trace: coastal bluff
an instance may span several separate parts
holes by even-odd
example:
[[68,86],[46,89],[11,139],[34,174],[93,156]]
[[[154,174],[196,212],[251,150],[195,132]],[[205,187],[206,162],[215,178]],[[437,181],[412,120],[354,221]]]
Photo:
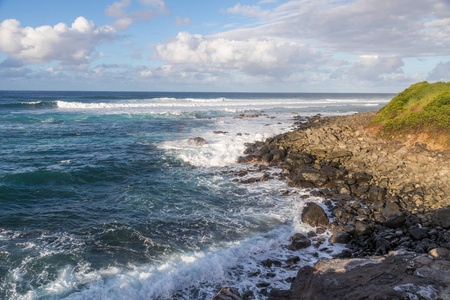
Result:
[[[297,117],[297,129],[248,146],[244,156],[239,159],[240,163],[262,164],[282,169],[279,178],[287,181],[290,186],[308,189],[312,195],[323,198],[325,210],[317,214],[323,221],[323,212],[329,220],[318,222],[313,216],[303,219],[316,229],[305,236],[299,233],[293,236],[290,250],[300,249],[293,246],[301,235],[301,242],[307,246],[311,245],[319,250],[324,231],[331,232],[329,242],[345,244],[347,248],[332,260],[321,260],[313,267],[301,267],[288,290],[268,290],[268,300],[292,299],[450,299],[450,154],[448,128],[435,134],[430,126],[423,132],[399,129],[399,134],[383,134],[381,127],[374,122],[382,111],[334,117],[317,116],[306,118]],[[449,103],[444,90],[444,99],[439,95],[444,112],[444,125],[449,115]],[[412,110],[419,111],[417,104]],[[420,88],[429,86],[423,83]]]

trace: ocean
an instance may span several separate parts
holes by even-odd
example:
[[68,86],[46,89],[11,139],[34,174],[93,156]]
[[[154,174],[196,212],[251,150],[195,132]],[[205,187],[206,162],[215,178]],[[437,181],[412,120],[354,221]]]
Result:
[[[261,170],[256,167],[235,163],[245,150],[245,143],[259,141],[294,128],[295,116],[331,116],[378,110],[393,98],[393,94],[334,94],[106,92],[0,91],[0,299],[210,299],[223,286],[237,287],[241,293],[253,291],[257,299],[265,299],[263,289],[290,288],[289,278],[295,276],[300,265],[312,265],[318,260],[340,252],[343,248],[325,243],[318,249],[311,247],[294,252],[288,249],[289,237],[296,232],[307,232],[312,229],[300,221],[300,213],[305,202],[312,201],[322,204],[323,199],[311,196],[307,190],[291,188],[283,181],[275,179],[249,184],[240,183],[233,179],[262,176]],[[281,261],[283,266],[279,268],[263,266],[266,259]],[[294,267],[285,265],[284,260],[297,255],[301,261]],[[189,138],[202,137],[208,143],[202,146],[191,145]],[[276,167],[264,172],[281,172]]]

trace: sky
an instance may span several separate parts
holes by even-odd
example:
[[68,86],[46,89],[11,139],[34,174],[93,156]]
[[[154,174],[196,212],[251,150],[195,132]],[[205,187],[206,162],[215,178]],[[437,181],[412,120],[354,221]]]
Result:
[[0,90],[88,90],[111,91],[183,91],[228,92],[374,92],[398,93],[417,81],[450,81],[450,0],[301,0],[297,1],[269,0],[242,1],[230,0],[39,0],[0,0]]

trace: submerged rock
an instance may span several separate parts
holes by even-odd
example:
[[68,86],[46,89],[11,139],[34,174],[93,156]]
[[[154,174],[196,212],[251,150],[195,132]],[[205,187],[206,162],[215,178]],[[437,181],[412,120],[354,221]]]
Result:
[[297,233],[292,237],[292,241],[290,246],[288,248],[294,251],[305,248],[311,246],[311,242],[305,235],[298,233]]
[[188,143],[189,145],[198,146],[196,147],[202,146],[208,143],[206,141],[204,138],[200,137],[194,137],[196,138],[192,138],[188,139]]

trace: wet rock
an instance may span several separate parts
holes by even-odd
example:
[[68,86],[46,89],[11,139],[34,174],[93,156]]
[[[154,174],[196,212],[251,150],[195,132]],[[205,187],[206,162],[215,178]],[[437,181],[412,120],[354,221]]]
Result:
[[301,217],[302,222],[314,227],[320,226],[324,226],[328,225],[329,221],[329,220],[325,212],[322,207],[317,204],[313,202],[308,202],[303,209]]
[[221,289],[216,296],[215,296],[210,300],[243,300],[239,293],[238,289],[237,288],[229,287],[225,287]]
[[258,283],[256,286],[259,288],[263,287],[267,287],[270,286],[270,283],[266,282],[260,282],[262,283]]
[[311,242],[305,235],[298,233],[297,233],[292,237],[292,241],[290,246],[288,248],[294,251],[305,248],[311,246]]
[[298,256],[293,256],[295,257],[291,257],[286,260],[286,264],[289,265],[293,265],[297,264],[300,260],[300,257]]
[[338,231],[334,233],[333,234],[328,241],[331,243],[335,243],[346,244],[350,241],[351,237],[349,233],[345,231]]
[[188,139],[188,144],[194,146],[199,147],[204,145],[207,144],[206,140],[204,138],[200,137],[194,137],[196,138],[192,138]]
[[248,300],[255,299],[254,296],[254,295],[253,291],[248,291],[244,293],[242,297],[243,299],[244,300]]
[[273,263],[273,261],[269,259],[267,259],[262,261],[261,260],[261,264],[264,266],[269,268],[272,267]]

